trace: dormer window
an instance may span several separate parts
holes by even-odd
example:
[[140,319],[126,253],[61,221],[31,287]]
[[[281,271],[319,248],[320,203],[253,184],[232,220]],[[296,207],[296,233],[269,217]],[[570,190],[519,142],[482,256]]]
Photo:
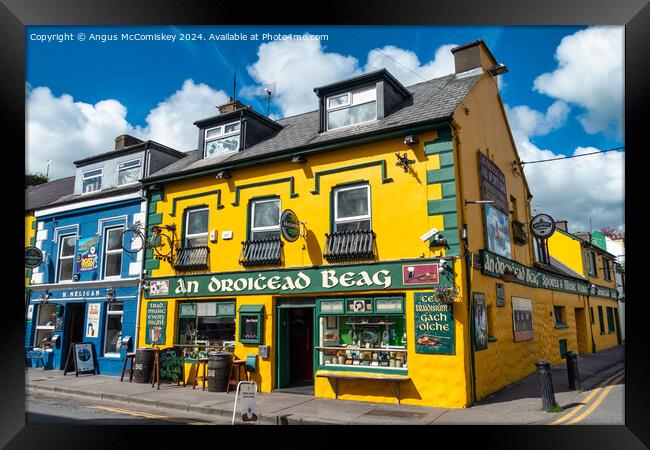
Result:
[[204,157],[213,157],[225,153],[237,151],[239,150],[240,140],[240,121],[230,123],[221,125],[211,128],[206,129],[205,132]]
[[118,164],[118,186],[136,183],[139,177],[140,173],[141,162],[142,161],[139,159],[128,161]]
[[377,119],[377,105],[376,84],[369,87],[327,97],[326,101],[327,113],[327,130],[343,127],[365,122],[372,121]]
[[103,169],[99,169],[91,170],[83,173],[82,192],[84,194],[93,192],[101,190],[102,178],[103,173]]

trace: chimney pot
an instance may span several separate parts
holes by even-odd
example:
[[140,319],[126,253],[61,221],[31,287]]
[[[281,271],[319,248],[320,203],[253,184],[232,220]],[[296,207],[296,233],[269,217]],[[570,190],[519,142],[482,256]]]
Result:
[[230,101],[217,107],[218,108],[220,113],[223,114],[231,112],[242,109],[246,108],[248,107],[238,100],[234,100],[230,97]]
[[127,134],[126,134],[115,137],[115,150],[121,150],[126,147],[140,143],[144,142],[143,141]]

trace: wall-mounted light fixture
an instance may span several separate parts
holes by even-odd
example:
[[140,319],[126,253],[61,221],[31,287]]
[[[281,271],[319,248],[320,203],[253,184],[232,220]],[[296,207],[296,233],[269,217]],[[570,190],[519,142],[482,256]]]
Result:
[[50,299],[51,295],[51,294],[50,290],[46,290],[40,295],[39,300],[45,302],[46,302]]
[[305,163],[307,160],[304,156],[300,155],[296,156],[294,156],[291,161],[294,163]]
[[404,139],[404,144],[409,145],[417,144],[419,141],[419,140],[418,136],[414,135],[406,135]]
[[231,178],[231,174],[227,171],[226,170],[222,170],[218,172],[215,177],[217,179],[229,179]]
[[76,274],[73,274],[72,279],[74,281],[79,281],[80,279],[80,275],[78,273],[74,273]]
[[431,246],[436,247],[447,247],[447,242],[446,238],[445,238],[439,234],[437,234],[434,238],[431,243]]
[[597,288],[595,284],[591,284],[590,287],[590,293],[591,295],[595,295],[597,292]]
[[115,290],[113,289],[108,289],[106,295],[106,299],[109,300],[113,300],[115,297]]
[[497,76],[508,72],[508,68],[503,64],[499,63],[497,63],[488,70],[491,76]]

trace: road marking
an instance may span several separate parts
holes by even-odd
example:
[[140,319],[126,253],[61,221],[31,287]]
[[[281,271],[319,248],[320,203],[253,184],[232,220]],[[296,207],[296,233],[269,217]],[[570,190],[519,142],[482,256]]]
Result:
[[159,415],[138,411],[129,410],[121,408],[114,407],[110,407],[95,405],[97,406],[89,406],[89,408],[94,409],[98,409],[123,414],[136,416],[146,418],[153,419],[157,419],[181,423],[186,424],[200,424],[195,422],[190,419],[185,420],[183,419],[176,419],[165,416]]
[[589,408],[584,411],[581,415],[564,424],[565,425],[571,425],[576,423],[580,421],[589,415],[602,403],[609,393],[615,386],[615,384],[623,378],[625,374],[621,374],[617,379],[613,381],[611,385],[607,387],[593,403]]
[[557,425],[569,419],[579,412],[597,395],[602,391],[603,387],[611,382],[616,378],[624,374],[624,370],[621,370],[613,375],[609,378],[599,384],[583,401],[580,406],[575,407],[572,411],[550,423],[550,425]]

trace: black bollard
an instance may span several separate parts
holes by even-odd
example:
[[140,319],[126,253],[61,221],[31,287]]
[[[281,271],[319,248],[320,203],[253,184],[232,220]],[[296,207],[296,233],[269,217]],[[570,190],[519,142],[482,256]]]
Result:
[[545,360],[541,360],[535,363],[541,386],[541,393],[543,409],[548,412],[557,406],[555,400],[551,372],[551,366],[549,362]]
[[567,366],[568,380],[569,388],[573,390],[580,390],[580,384],[578,368],[578,357],[577,353],[570,351],[566,351],[566,362]]

